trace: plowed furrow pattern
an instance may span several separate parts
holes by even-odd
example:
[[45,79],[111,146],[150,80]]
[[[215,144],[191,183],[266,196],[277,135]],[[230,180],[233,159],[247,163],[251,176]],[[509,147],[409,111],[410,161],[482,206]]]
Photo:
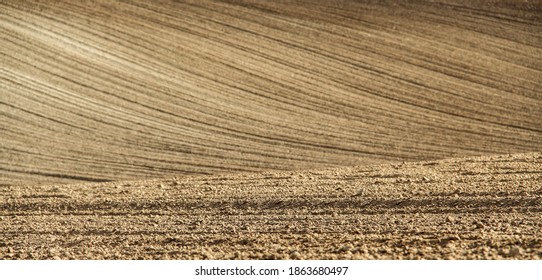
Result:
[[358,1],[299,1],[295,3],[271,1],[99,1],[93,4],[74,1],[5,1],[0,2],[0,184],[31,184],[152,178],[182,174],[214,174],[244,171],[293,170],[436,159],[456,156],[539,151],[542,146],[542,9],[538,1],[485,3],[454,1],[433,2],[413,1],[398,4]]

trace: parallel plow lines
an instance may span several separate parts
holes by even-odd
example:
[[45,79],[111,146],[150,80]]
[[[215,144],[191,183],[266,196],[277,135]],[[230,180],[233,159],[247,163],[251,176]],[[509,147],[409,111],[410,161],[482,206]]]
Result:
[[93,6],[71,1],[0,1],[0,149],[1,153],[0,184],[35,184],[58,181],[58,173],[67,178],[118,180],[171,176],[181,174],[211,174],[244,171],[287,170],[446,158],[452,156],[536,151],[542,147],[542,62],[542,31],[540,6],[529,2],[522,5],[500,2],[493,6],[478,4],[409,2],[396,5],[347,1],[311,1],[286,4],[274,1],[107,1]]

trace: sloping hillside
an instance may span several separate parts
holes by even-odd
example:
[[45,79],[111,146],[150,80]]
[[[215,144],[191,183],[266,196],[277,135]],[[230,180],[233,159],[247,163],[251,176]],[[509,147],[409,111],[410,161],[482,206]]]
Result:
[[1,0],[0,8],[0,185],[14,185],[143,179],[193,174],[213,174],[252,171],[280,171],[440,159],[449,157],[541,151],[542,143],[542,7],[538,1],[492,1],[492,5],[468,1],[401,1],[400,5],[379,1],[156,1],[18,1]]

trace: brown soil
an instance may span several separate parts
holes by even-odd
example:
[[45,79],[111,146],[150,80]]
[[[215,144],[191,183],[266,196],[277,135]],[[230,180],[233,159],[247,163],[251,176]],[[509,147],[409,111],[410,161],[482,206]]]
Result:
[[155,181],[31,187],[8,187],[0,191],[0,219],[0,258],[33,259],[49,258],[190,259],[399,259],[440,259],[445,258],[468,259],[542,259],[542,153],[526,154],[334,169],[291,172],[204,176]]
[[541,233],[542,67],[542,6],[539,1],[472,1],[454,0],[420,1],[267,1],[261,0],[203,1],[50,1],[0,0],[0,258],[541,258]]
[[83,2],[76,1],[0,1],[0,91],[0,185],[147,179],[188,174],[212,174],[245,171],[292,170],[440,159],[452,157],[541,151],[542,139],[542,5],[537,1],[450,1],[401,1],[397,4],[374,1],[151,1],[144,0]]

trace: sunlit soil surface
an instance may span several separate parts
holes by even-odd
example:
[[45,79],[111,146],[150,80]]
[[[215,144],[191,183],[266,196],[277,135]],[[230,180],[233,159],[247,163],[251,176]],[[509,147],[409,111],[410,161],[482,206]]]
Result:
[[186,177],[163,180],[29,187],[19,186],[1,188],[0,197],[0,259],[279,259],[542,259],[542,153],[470,158],[307,171]]
[[258,171],[285,171],[439,159],[453,157],[541,151],[542,144],[542,7],[538,1],[402,1],[315,1],[92,1],[46,1],[2,0],[0,7],[0,185],[97,182],[162,178],[182,175],[213,174]]

